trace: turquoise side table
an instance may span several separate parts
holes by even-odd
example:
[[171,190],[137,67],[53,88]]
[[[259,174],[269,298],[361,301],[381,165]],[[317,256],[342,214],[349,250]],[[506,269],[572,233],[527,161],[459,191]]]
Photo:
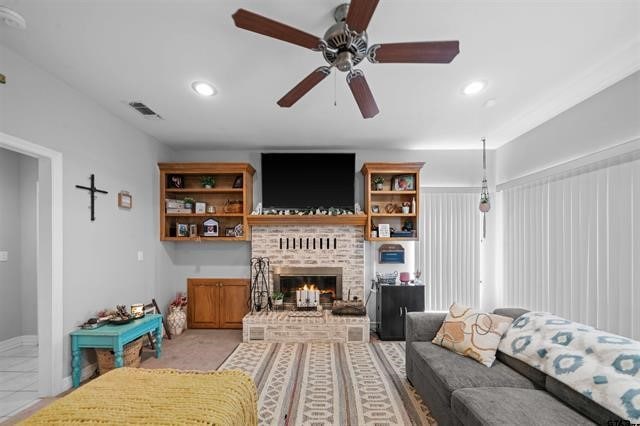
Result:
[[96,348],[113,349],[115,356],[115,367],[119,368],[123,366],[123,346],[132,341],[150,332],[154,332],[156,340],[155,345],[156,358],[160,358],[162,346],[162,315],[158,314],[148,314],[142,318],[123,325],[114,325],[108,324],[96,329],[89,330],[83,329],[71,332],[72,368],[72,375],[73,387],[76,388],[80,385],[80,376],[81,372],[80,363],[80,350],[84,348]]

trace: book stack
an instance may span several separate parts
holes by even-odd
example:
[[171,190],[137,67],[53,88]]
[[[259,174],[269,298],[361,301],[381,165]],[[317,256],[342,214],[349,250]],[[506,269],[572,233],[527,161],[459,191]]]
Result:
[[180,214],[187,214],[192,213],[191,208],[185,208],[185,203],[181,200],[169,199],[165,200],[166,209],[166,213],[171,214],[169,213]]

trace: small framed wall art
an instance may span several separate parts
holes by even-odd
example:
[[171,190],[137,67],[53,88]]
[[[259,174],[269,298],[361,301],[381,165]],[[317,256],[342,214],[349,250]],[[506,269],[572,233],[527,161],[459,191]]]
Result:
[[131,209],[132,207],[132,198],[131,194],[127,191],[120,191],[118,194],[118,205],[120,208],[127,209]]

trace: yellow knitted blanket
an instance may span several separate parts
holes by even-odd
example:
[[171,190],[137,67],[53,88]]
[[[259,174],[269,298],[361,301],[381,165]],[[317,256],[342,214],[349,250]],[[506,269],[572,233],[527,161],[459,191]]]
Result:
[[256,387],[251,377],[242,371],[234,370],[219,372],[199,372],[162,369],[157,370],[130,368],[119,368],[99,377],[41,410],[22,423],[26,425],[51,424],[83,424],[176,425],[191,424],[224,425],[257,425],[257,404]]

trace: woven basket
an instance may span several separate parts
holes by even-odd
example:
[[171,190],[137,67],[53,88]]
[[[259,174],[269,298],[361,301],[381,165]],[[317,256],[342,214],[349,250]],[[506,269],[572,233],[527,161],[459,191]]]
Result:
[[242,201],[240,200],[227,200],[224,206],[224,212],[227,213],[241,213],[242,211]]
[[[124,366],[138,368],[140,365],[143,342],[143,338],[139,338],[125,345],[123,349],[123,356]],[[107,349],[95,349],[97,356],[99,373],[102,375],[115,368],[115,360],[114,351]]]

